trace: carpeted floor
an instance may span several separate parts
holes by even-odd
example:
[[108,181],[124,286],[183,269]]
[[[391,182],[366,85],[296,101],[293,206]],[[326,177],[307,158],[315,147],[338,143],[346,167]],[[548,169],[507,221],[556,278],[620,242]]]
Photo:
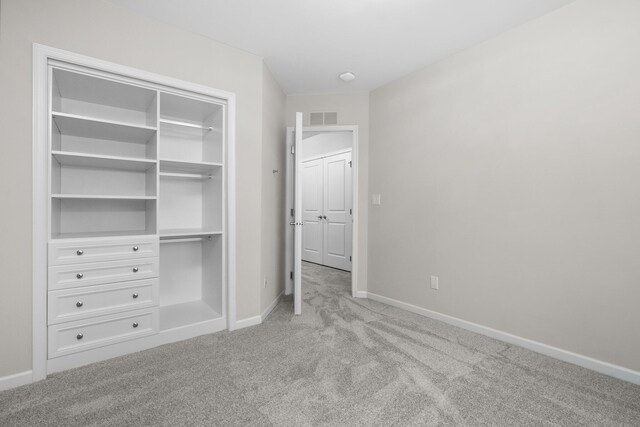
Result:
[[640,426],[640,387],[583,369],[529,351],[368,300],[353,300],[349,294],[350,274],[306,263],[303,270],[303,316],[292,316],[291,299],[281,302],[264,324],[238,331],[219,333],[161,347],[57,374],[45,381],[0,393],[0,426],[50,425],[55,426],[89,425],[93,426],[266,425],[292,426],[315,425],[367,425],[384,426],[439,425],[498,426],[547,425]]

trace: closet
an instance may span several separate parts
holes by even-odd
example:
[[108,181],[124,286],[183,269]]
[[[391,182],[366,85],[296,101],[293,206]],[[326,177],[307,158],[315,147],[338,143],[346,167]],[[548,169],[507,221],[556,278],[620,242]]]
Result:
[[302,217],[304,224],[302,228],[302,260],[344,270],[351,271],[352,235],[352,174],[351,151],[307,160],[301,162],[302,206]]
[[200,92],[61,61],[49,59],[47,67],[48,133],[48,181],[47,368],[50,372],[165,343],[227,328],[228,175],[227,170],[230,119],[233,95],[220,91],[220,97]]

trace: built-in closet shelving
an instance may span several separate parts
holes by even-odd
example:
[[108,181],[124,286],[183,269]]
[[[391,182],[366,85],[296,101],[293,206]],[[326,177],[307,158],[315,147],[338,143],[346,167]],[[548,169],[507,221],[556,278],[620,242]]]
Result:
[[225,240],[226,200],[225,149],[228,105],[224,100],[94,70],[56,64],[49,67],[50,90],[49,277],[49,360],[109,346],[191,327],[194,335],[226,327]]

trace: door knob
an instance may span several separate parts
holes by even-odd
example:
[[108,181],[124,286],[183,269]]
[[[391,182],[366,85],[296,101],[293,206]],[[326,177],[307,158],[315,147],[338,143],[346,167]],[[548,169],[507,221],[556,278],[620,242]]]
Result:
[[323,219],[323,216],[321,215],[316,218],[320,219]]

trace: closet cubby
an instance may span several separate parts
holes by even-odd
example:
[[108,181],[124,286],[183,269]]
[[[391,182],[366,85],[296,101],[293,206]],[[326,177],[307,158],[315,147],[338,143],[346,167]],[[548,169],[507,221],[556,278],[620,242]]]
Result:
[[113,156],[136,159],[156,159],[157,155],[156,128],[146,127],[141,127],[103,122],[90,119],[75,117],[57,113],[52,113],[52,150],[57,151],[99,156]]
[[157,194],[157,180],[156,173],[157,165],[153,162],[121,162],[115,159],[96,158],[75,156],[64,153],[53,153],[52,158],[52,195],[61,196],[81,196],[143,198],[155,198]]
[[220,318],[223,316],[222,237],[217,235],[203,237],[161,240],[160,255],[160,331],[169,330],[187,325]]
[[51,203],[51,223],[52,239],[58,239],[92,237],[108,237],[129,235],[156,234],[156,200],[148,200],[133,198],[126,198],[87,196],[53,196]]
[[160,133],[162,140],[160,148],[160,160],[173,161],[185,163],[220,165],[223,160],[223,144],[224,134],[223,130],[224,108],[220,105],[195,99],[183,97],[171,94],[161,93],[160,98]]
[[69,126],[98,126],[106,130],[113,124],[113,133],[122,132],[124,127],[128,127],[130,131],[135,133],[134,128],[151,130],[157,128],[157,91],[116,81],[109,77],[101,77],[60,69],[54,68],[52,72],[52,91],[51,106],[53,115],[66,118]]
[[211,234],[220,232],[222,228],[222,172],[220,167],[203,174],[186,174],[160,173],[160,198],[159,225],[161,237],[171,237],[177,235]]

